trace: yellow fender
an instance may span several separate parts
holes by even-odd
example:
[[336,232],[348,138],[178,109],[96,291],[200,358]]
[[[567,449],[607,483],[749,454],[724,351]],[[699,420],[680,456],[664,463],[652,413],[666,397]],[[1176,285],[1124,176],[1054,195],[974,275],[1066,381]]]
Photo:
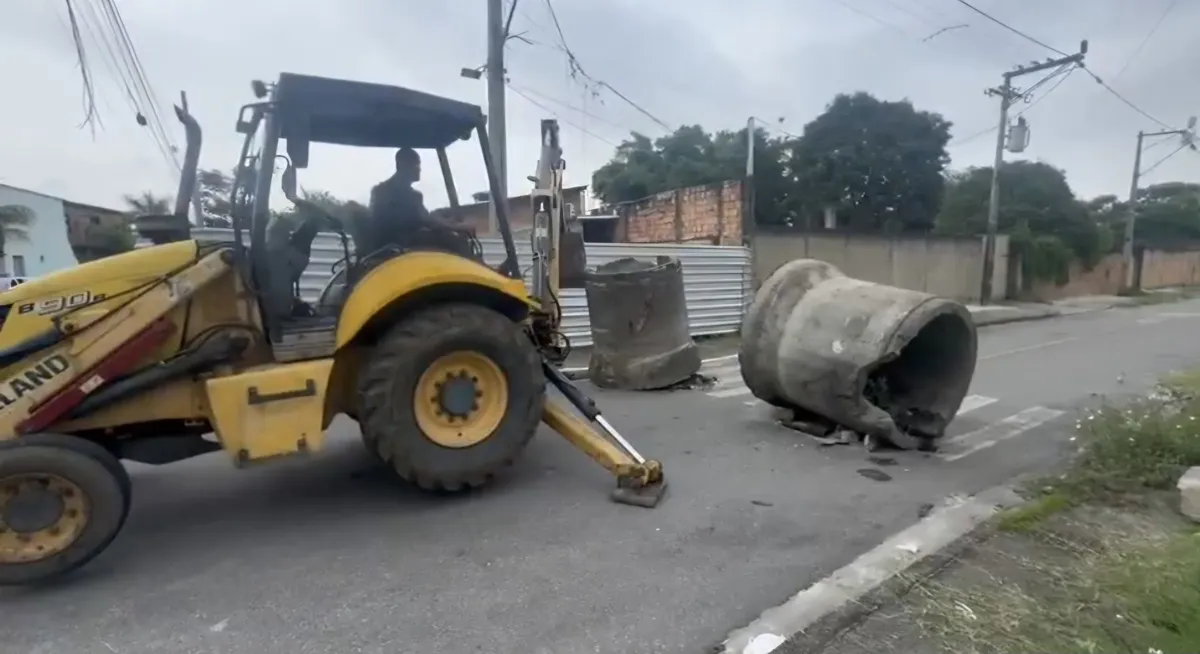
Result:
[[341,311],[337,329],[336,342],[339,349],[348,344],[377,316],[392,315],[393,310],[402,310],[449,300],[483,303],[499,310],[515,320],[523,318],[532,306],[523,282],[503,275],[480,263],[452,254],[440,252],[410,252],[393,258],[375,267],[355,284]]

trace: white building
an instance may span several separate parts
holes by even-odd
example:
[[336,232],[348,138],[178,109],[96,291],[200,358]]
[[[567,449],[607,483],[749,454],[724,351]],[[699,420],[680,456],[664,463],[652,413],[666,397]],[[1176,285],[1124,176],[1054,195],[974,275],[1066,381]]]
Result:
[[3,256],[0,256],[0,289],[8,288],[16,279],[36,277],[78,265],[74,250],[71,236],[73,232],[85,233],[89,223],[98,223],[110,216],[121,216],[120,212],[66,201],[59,198],[12,186],[0,184],[0,206],[16,205],[28,208],[34,216],[24,238],[6,234]]

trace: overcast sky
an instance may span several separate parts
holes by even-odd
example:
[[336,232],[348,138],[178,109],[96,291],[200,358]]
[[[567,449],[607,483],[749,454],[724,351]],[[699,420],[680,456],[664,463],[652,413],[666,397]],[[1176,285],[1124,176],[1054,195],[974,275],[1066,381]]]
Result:
[[[864,90],[884,99],[910,98],[919,108],[943,113],[958,140],[976,134],[997,122],[998,101],[983,94],[1010,67],[1053,54],[949,0],[553,0],[566,42],[590,77],[602,80],[670,126],[698,123],[711,130],[742,127],[753,114],[796,134],[838,93]],[[233,130],[238,106],[253,101],[248,81],[288,71],[397,84],[483,104],[485,83],[460,77],[459,69],[483,64],[487,15],[484,0],[117,0],[130,35],[162,109],[164,124],[180,147],[184,137],[168,106],[183,88],[205,131],[201,166],[232,169],[241,140]],[[0,182],[89,203],[120,207],[122,195],[147,190],[170,195],[177,180],[146,129],[136,125],[119,78],[90,32],[97,0],[72,0],[84,27],[103,128],[82,130],[83,94],[64,0],[5,0],[0,5],[0,72],[5,101],[0,102]],[[1200,111],[1200,2],[1182,0],[1139,51],[1171,0],[977,0],[974,5],[1061,51],[1075,52],[1081,39],[1090,39],[1087,66],[1138,107],[1174,127]],[[544,105],[539,108],[510,90],[508,104],[510,192],[525,193],[536,162],[538,121],[553,108],[562,122],[569,184],[586,183],[630,129],[658,137],[665,129],[606,89],[595,96],[570,77],[545,0],[519,0],[512,30],[535,43],[509,42],[508,66],[511,83]],[[1026,113],[1032,127],[1032,143],[1024,156],[1065,168],[1074,190],[1082,196],[1128,192],[1136,132],[1159,128],[1078,71]],[[300,174],[301,185],[363,200],[371,186],[391,172],[391,152],[314,147],[311,167]],[[989,133],[951,146],[952,168],[991,164],[995,136]],[[1200,181],[1200,153],[1184,151],[1151,172],[1145,183],[1175,179]],[[462,195],[485,188],[476,147],[463,144],[453,154]],[[445,197],[432,160],[421,186],[434,206]],[[1154,144],[1145,154],[1147,167],[1176,148],[1176,144]],[[939,29],[966,24],[929,39]]]

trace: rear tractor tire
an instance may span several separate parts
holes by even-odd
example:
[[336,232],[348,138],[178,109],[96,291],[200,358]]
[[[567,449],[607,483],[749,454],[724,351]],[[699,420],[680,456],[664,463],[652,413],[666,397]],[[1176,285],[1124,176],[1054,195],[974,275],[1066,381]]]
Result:
[[58,435],[34,435],[0,443],[0,585],[24,585],[47,581],[80,568],[107,548],[123,526],[129,512],[131,483],[123,466],[111,453],[89,441],[75,437]]
[[489,308],[470,304],[444,304],[421,310],[396,323],[376,344],[358,378],[360,421],[364,443],[402,478],[426,490],[458,491],[481,486],[516,460],[540,425],[545,386],[540,355],[520,324]]

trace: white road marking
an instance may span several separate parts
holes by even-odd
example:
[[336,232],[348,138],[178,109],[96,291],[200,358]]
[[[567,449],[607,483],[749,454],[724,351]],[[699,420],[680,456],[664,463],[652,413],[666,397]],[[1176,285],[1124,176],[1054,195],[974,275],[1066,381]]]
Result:
[[960,416],[992,404],[998,401],[996,398],[978,395],[968,395],[964,399],[955,416]]
[[977,430],[945,439],[941,446],[960,444],[967,444],[965,449],[951,453],[938,453],[937,457],[947,462],[955,461],[1013,438],[1063,415],[1063,411],[1036,406],[1017,413]]
[[723,643],[723,654],[770,654],[789,638],[813,626],[819,620],[853,602],[919,561],[953,542],[992,516],[1001,508],[1019,503],[1020,499],[1006,486],[985,491],[971,498],[953,498],[914,525],[898,533],[828,577],[802,590],[781,605],[767,610],[748,626],[731,632]]
[[701,373],[715,377],[717,381],[712,390],[708,390],[705,394],[711,397],[720,398],[740,397],[751,393],[741,378],[740,366],[736,364],[719,366],[706,369],[702,366]]
[[731,366],[727,365],[710,367],[702,366],[700,372],[701,374],[713,376],[717,377],[719,382],[735,380],[739,383],[741,382],[741,373],[740,366],[735,364]]
[[1149,325],[1158,324],[1174,318],[1196,318],[1200,317],[1200,313],[1192,312],[1163,312],[1151,316],[1138,319],[1136,323],[1142,325]]
[[743,385],[738,387],[724,389],[708,392],[707,395],[717,398],[722,398],[737,397],[750,394],[751,390]]
[[978,357],[977,361],[984,361],[1027,352],[1054,346],[1077,340],[1080,337],[1066,337],[1068,338],[1059,339],[1017,348],[1012,349]]

